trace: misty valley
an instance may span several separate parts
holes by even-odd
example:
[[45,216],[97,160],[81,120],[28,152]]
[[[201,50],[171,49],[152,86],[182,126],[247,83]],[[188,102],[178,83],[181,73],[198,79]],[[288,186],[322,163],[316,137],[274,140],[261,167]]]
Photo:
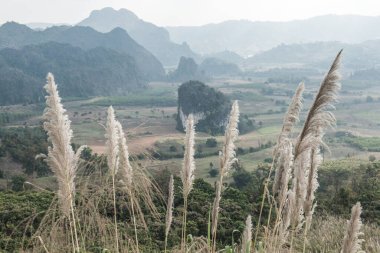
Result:
[[74,25],[5,23],[0,26],[0,252],[208,252],[280,253],[285,252],[380,252],[380,41],[378,31],[380,17],[345,15],[329,15],[288,22],[261,22],[234,20],[200,26],[159,26],[143,20],[130,10],[107,8],[92,11],[88,17]]

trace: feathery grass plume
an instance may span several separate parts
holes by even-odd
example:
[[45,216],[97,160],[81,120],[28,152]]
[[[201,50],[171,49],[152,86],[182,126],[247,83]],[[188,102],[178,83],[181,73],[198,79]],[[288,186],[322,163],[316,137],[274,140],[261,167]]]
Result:
[[310,168],[308,172],[307,182],[306,189],[306,193],[303,210],[304,208],[304,213],[306,220],[306,232],[310,227],[313,213],[315,208],[315,204],[314,202],[315,196],[314,194],[317,189],[319,185],[318,180],[318,168],[322,162],[322,158],[320,153],[319,148],[317,150],[313,149],[311,151],[311,163]]
[[237,139],[239,133],[238,129],[239,115],[239,109],[238,102],[234,101],[232,105],[232,109],[231,110],[227,127],[225,133],[225,139],[223,148],[222,153],[222,159],[221,163],[222,167],[220,169],[220,177],[223,177],[227,175],[232,165],[236,160],[235,153],[235,147],[234,143]]
[[48,155],[46,159],[47,163],[57,178],[58,184],[58,195],[59,205],[64,217],[67,217],[70,221],[70,227],[73,231],[76,247],[78,251],[79,247],[74,211],[75,181],[76,174],[78,167],[78,163],[80,155],[84,147],[79,148],[75,154],[71,145],[72,131],[70,127],[71,123],[61,103],[61,99],[58,93],[57,86],[54,80],[54,76],[50,73],[47,74],[47,83],[44,87],[48,94],[46,97],[46,108],[43,115],[45,121],[43,126],[48,135],[48,139],[52,145],[48,149]]
[[334,109],[333,103],[337,101],[337,94],[340,88],[340,84],[339,82],[340,78],[339,69],[342,49],[337,55],[332,64],[321,85],[317,95],[310,109],[305,123],[295,146],[295,160],[307,149],[319,147],[322,143],[322,138],[326,128],[335,125],[336,120],[330,109]]
[[121,175],[121,182],[124,188],[128,193],[131,205],[133,223],[134,227],[136,248],[137,252],[139,251],[139,246],[137,233],[137,229],[135,213],[134,208],[134,199],[132,186],[133,171],[132,167],[129,161],[129,154],[125,136],[121,125],[119,121],[115,120],[115,123],[118,134],[118,143],[119,147],[118,152],[119,150],[118,159],[118,169]]
[[119,149],[118,160],[118,169],[120,173],[121,177],[121,181],[123,185],[123,187],[127,189],[131,187],[132,187],[133,171],[132,167],[129,160],[129,153],[127,144],[124,132],[123,131],[121,124],[116,119],[116,127],[118,132],[119,140],[118,139],[119,146],[118,151]]
[[194,155],[195,132],[194,119],[192,114],[190,114],[187,119],[186,123],[185,148],[182,171],[181,172],[181,178],[183,186],[184,208],[183,214],[182,235],[182,240],[181,247],[183,251],[185,251],[186,237],[187,212],[187,204],[188,196],[193,186],[195,166]]
[[275,176],[273,184],[273,194],[277,196],[278,206],[279,212],[281,213],[286,197],[288,190],[288,184],[291,176],[291,172],[293,164],[293,145],[290,139],[285,138],[281,141],[281,145],[277,145],[278,157],[274,162],[276,167]]
[[344,237],[343,242],[341,253],[360,253],[364,252],[361,245],[363,241],[363,239],[359,239],[359,236],[364,235],[360,231],[362,224],[360,217],[362,209],[362,208],[359,201],[357,204],[352,207],[351,216],[351,220],[347,221],[347,225],[346,232]]
[[235,152],[235,147],[234,143],[237,139],[238,135],[239,109],[238,102],[234,101],[229,117],[229,120],[225,132],[225,138],[223,147],[222,152],[219,153],[220,163],[219,179],[216,185],[216,195],[214,199],[212,213],[212,247],[211,251],[214,252],[216,251],[216,235],[218,219],[219,209],[222,189],[223,181],[224,176],[227,176],[233,163],[236,161]]
[[320,88],[310,109],[304,125],[295,145],[294,152],[294,167],[293,190],[295,194],[295,207],[292,209],[296,212],[292,216],[292,229],[298,228],[302,225],[301,221],[303,220],[303,202],[305,201],[306,193],[306,181],[305,177],[310,168],[310,160],[311,149],[316,149],[323,145],[324,145],[322,139],[326,128],[334,125],[336,120],[330,109],[335,107],[332,104],[337,101],[337,93],[340,88],[339,78],[340,80],[339,69],[342,49],[337,55],[324,79],[321,84]]
[[303,102],[303,97],[302,97],[305,87],[304,83],[302,81],[297,88],[290,104],[288,108],[288,110],[284,118],[281,132],[278,138],[277,144],[280,144],[285,138],[289,138],[294,126],[299,120],[299,114],[302,108]]
[[242,238],[242,246],[241,253],[250,253],[251,251],[252,232],[252,224],[251,215],[248,215],[246,221],[246,223]]
[[[280,227],[273,230],[272,236],[276,237],[279,231],[281,232],[280,238],[285,232],[280,231],[284,226],[279,222],[282,222],[282,214],[284,206],[286,202],[286,196],[288,192],[288,185],[292,171],[293,161],[293,144],[290,138],[291,133],[295,125],[299,119],[299,114],[302,108],[302,104],[303,100],[302,96],[304,89],[304,84],[302,81],[298,86],[290,104],[287,112],[284,118],[281,132],[277,139],[277,143],[273,150],[273,161],[268,176],[268,180],[265,181],[264,189],[267,189],[273,170],[275,170],[275,176],[272,188],[273,195],[277,198],[276,209],[277,215],[276,220],[276,224],[280,225]],[[255,246],[261,221],[262,213],[266,197],[266,193],[264,192],[261,204],[260,213],[257,225],[254,242],[254,248]],[[278,240],[272,240],[275,245]],[[282,240],[280,240],[281,244]]]
[[289,190],[287,194],[286,203],[285,201],[283,212],[279,230],[280,242],[280,247],[285,242],[287,238],[289,233],[288,229],[291,223],[291,217],[294,212],[293,208],[295,207],[294,201],[295,203],[295,193],[291,190]]
[[115,179],[116,174],[118,170],[119,140],[119,133],[117,127],[117,122],[115,118],[115,114],[112,106],[110,106],[108,110],[106,128],[106,135],[105,135],[107,139],[106,143],[107,149],[107,163],[111,174],[112,180],[113,205],[114,217],[115,243],[116,241],[116,252],[119,252],[119,236],[117,222],[116,196]]
[[[292,164],[292,157],[293,155],[288,152],[292,152],[292,144],[289,139],[292,130],[295,124],[299,119],[299,114],[302,108],[302,96],[304,89],[304,84],[302,81],[297,88],[296,91],[288,108],[288,110],[284,118],[283,123],[282,130],[278,138],[277,143],[273,151],[274,164],[273,164],[276,168],[275,173],[275,177],[273,185],[273,194],[278,194],[282,188],[282,192],[286,194],[287,190],[287,186],[289,178],[288,174],[290,171]],[[285,194],[280,194],[283,195],[277,199],[281,200],[284,195]]]
[[184,198],[188,198],[187,197],[192,189],[193,185],[194,178],[195,164],[194,157],[195,129],[193,116],[191,113],[188,117],[186,124],[185,149],[182,171],[181,172],[181,178],[183,185],[183,192]]
[[58,197],[63,214],[67,217],[69,217],[71,209],[74,205],[73,198],[75,194],[75,185],[74,181],[76,176],[77,166],[80,153],[84,148],[79,148],[77,155],[75,154],[71,145],[72,131],[70,127],[71,123],[68,117],[65,113],[66,112],[61,103],[61,99],[58,93],[57,86],[55,83],[53,74],[49,73],[47,76],[47,83],[44,87],[48,94],[46,97],[46,108],[43,116],[45,120],[43,125],[48,136],[48,140],[51,142],[52,146],[48,148],[48,155],[46,159],[49,166],[56,176],[58,183]]
[[115,118],[115,114],[114,110],[112,106],[109,106],[107,114],[106,133],[105,137],[107,138],[106,145],[107,150],[106,155],[107,153],[107,164],[112,176],[114,177],[118,170],[118,165],[119,143],[119,133],[117,127],[117,122]]
[[304,213],[303,206],[306,196],[306,178],[305,173],[309,170],[310,160],[310,151],[306,149],[301,155],[294,163],[294,173],[293,180],[292,184],[293,184],[292,192],[295,194],[294,205],[295,206],[290,209],[294,211],[291,216],[292,231],[298,231],[302,228],[304,219]]
[[168,196],[167,207],[166,214],[165,227],[166,225],[165,234],[165,251],[166,253],[167,244],[167,240],[169,233],[173,217],[173,212],[174,194],[174,182],[173,175],[171,175],[169,183]]

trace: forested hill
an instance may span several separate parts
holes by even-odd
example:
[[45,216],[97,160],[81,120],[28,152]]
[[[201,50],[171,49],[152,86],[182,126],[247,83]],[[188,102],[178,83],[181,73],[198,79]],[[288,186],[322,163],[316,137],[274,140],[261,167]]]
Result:
[[32,103],[44,100],[44,93],[43,88],[45,81],[46,73],[53,72],[59,85],[60,94],[64,97],[70,96],[77,97],[84,97],[100,95],[116,95],[125,94],[132,90],[144,87],[145,83],[134,59],[126,54],[119,53],[111,49],[97,48],[91,49],[87,51],[70,45],[53,42],[43,44],[26,46],[21,49],[12,49],[8,48],[0,50],[0,104],[3,105],[21,103]]
[[156,57],[132,39],[124,29],[116,28],[108,33],[100,33],[89,27],[78,27],[62,26],[52,27],[42,31],[35,31],[23,25],[14,22],[10,22],[0,26],[0,49],[5,48],[20,48],[27,45],[44,43],[52,41],[62,43],[67,43],[86,50],[101,47],[114,50],[120,53],[126,54],[134,58],[135,62],[144,79],[149,80],[160,80],[164,77],[165,73],[162,65]]
[[173,43],[170,39],[168,31],[166,29],[145,21],[136,16],[134,13],[126,9],[115,10],[109,7],[91,12],[90,16],[79,23],[78,26],[89,26],[101,32],[108,32],[117,27],[125,29],[131,37],[155,55],[164,65],[171,66],[177,65],[181,56],[196,58],[198,57],[190,48],[186,43],[180,42],[182,44]]

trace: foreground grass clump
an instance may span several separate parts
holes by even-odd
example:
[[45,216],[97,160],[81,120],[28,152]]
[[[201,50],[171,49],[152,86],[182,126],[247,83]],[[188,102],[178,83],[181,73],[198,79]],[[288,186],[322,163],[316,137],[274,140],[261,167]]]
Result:
[[[183,165],[178,179],[169,175],[163,179],[156,176],[156,183],[140,164],[129,157],[127,142],[121,125],[117,120],[112,107],[109,108],[106,127],[107,155],[87,165],[80,159],[82,147],[74,153],[71,143],[72,133],[69,120],[62,106],[53,77],[49,74],[47,88],[48,93],[44,127],[48,134],[51,144],[47,158],[48,164],[58,180],[58,194],[49,209],[45,211],[37,229],[33,233],[29,242],[21,246],[26,250],[41,252],[155,252],[163,251],[178,252],[303,252],[318,250],[348,253],[358,252],[362,249],[379,251],[378,243],[370,238],[367,244],[362,242],[361,204],[357,203],[352,209],[350,220],[346,225],[336,226],[331,234],[315,235],[323,226],[317,226],[314,213],[316,205],[316,191],[319,186],[318,175],[322,161],[320,150],[324,145],[323,138],[326,130],[336,123],[331,109],[337,98],[339,87],[339,72],[340,52],[325,77],[308,113],[303,127],[297,138],[293,137],[293,129],[298,121],[302,105],[303,83],[299,85],[285,115],[283,126],[273,151],[273,161],[270,167],[256,170],[257,175],[244,174],[244,169],[238,166],[235,151],[235,142],[238,136],[239,107],[237,101],[232,104],[231,111],[226,121],[224,138],[219,155],[220,159],[218,179],[214,187],[201,180],[194,180],[195,165],[194,154],[196,121],[191,113],[186,119]],[[250,176],[256,180],[257,185],[250,183],[241,184],[244,178]],[[232,175],[236,188],[227,185],[227,178]],[[165,197],[158,186],[164,186]],[[200,227],[196,220],[204,220]]]

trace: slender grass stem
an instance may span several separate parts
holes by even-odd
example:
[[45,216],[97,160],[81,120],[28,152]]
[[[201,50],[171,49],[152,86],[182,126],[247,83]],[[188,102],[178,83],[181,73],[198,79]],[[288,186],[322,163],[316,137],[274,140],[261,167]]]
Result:
[[115,176],[113,172],[112,178],[112,182],[113,198],[114,217],[114,222],[115,236],[116,248],[116,252],[119,252],[119,237],[118,233],[117,218],[116,198],[115,180]]
[[137,252],[139,252],[139,246],[138,239],[137,228],[135,214],[134,209],[134,205],[133,203],[134,201],[132,197],[132,193],[130,192],[131,203],[131,207],[133,220],[134,227],[135,239],[136,244]]

